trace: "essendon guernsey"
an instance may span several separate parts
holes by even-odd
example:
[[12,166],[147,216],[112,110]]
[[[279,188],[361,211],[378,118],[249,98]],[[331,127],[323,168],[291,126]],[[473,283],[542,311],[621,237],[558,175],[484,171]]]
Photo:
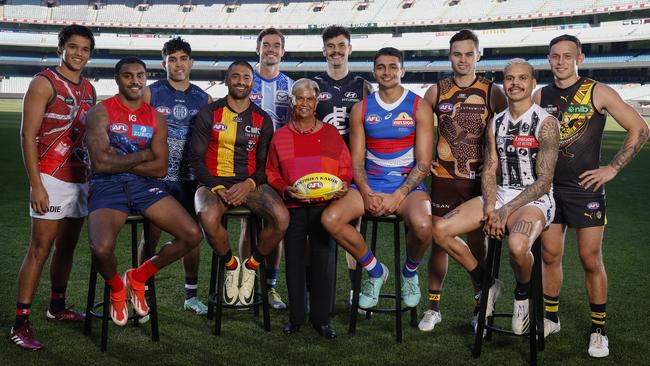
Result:
[[55,70],[48,69],[36,74],[47,79],[52,85],[53,95],[46,108],[38,135],[37,143],[39,158],[39,169],[41,173],[47,174],[65,182],[76,183],[83,183],[87,181],[88,175],[88,163],[87,154],[84,142],[85,124],[85,117],[88,110],[95,104],[96,98],[95,90],[88,80],[82,77],[78,83],[72,82]]

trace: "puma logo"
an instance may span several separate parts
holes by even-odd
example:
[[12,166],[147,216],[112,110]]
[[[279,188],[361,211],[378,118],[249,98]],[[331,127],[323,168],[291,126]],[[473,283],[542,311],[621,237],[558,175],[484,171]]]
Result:
[[568,102],[568,100],[566,96],[560,96],[560,99],[565,100],[563,101]]

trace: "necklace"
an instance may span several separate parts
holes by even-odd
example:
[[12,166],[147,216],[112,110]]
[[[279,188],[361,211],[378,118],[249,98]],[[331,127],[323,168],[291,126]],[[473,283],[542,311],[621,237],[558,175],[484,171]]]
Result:
[[296,124],[295,120],[293,121],[292,122],[293,127],[299,134],[304,135],[306,135],[312,133],[314,129],[315,129],[317,125],[317,121],[315,121],[314,125],[307,129],[303,130],[299,128]]

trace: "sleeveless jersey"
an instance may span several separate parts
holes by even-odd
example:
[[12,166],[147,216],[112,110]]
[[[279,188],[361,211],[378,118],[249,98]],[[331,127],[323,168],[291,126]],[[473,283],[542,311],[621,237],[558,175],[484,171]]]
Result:
[[516,120],[512,117],[507,109],[498,114],[493,120],[497,152],[501,163],[501,172],[502,180],[500,185],[509,188],[522,189],[532,184],[537,179],[536,166],[536,156],[539,150],[538,135],[542,121],[550,115],[537,104],[533,104],[525,113]]
[[86,112],[96,103],[95,90],[88,80],[82,77],[78,83],[72,82],[54,69],[48,69],[36,74],[47,79],[52,86],[53,95],[46,108],[38,134],[37,143],[39,158],[39,171],[66,182],[75,183],[87,183],[89,165],[84,141]]
[[271,118],[273,122],[274,130],[278,129],[289,121],[291,114],[291,108],[290,103],[291,91],[294,81],[283,73],[279,73],[276,77],[270,80],[265,79],[256,72],[254,72],[254,80],[250,95],[250,99],[258,106],[262,108]]
[[[132,110],[125,106],[120,100],[118,94],[100,103],[105,107],[108,117],[107,133],[109,138],[109,143],[116,153],[123,156],[130,153],[135,153],[150,148],[152,139],[156,131],[156,110],[148,104],[143,102],[138,109]],[[93,174],[92,181],[126,181],[140,176],[128,172],[113,174]]]
[[[580,78],[575,84],[565,89],[558,88],[555,84],[550,84],[541,89],[541,105],[549,113],[557,118],[560,123],[560,148],[554,178],[554,187],[558,190],[566,189],[584,191],[582,187],[577,183],[581,180],[577,177],[585,171],[598,168],[600,165],[602,136],[607,116],[597,111],[593,104],[593,91],[597,82],[588,78]],[[601,187],[596,194],[603,194],[605,187]]]
[[391,105],[384,103],[376,91],[363,99],[363,118],[366,137],[366,150],[365,167],[369,185],[375,191],[391,193],[397,189],[404,181],[414,165],[415,161],[416,110],[420,97],[410,91],[405,89],[402,97]]
[[204,105],[208,104],[208,94],[199,87],[193,84],[185,91],[177,90],[171,86],[168,80],[159,80],[149,86],[151,93],[150,105],[163,115],[166,119],[168,126],[169,163],[167,176],[162,180],[175,181],[184,180],[188,181],[195,180],[187,162],[189,151],[189,144],[195,116]]
[[365,81],[362,77],[349,74],[339,80],[334,80],[326,73],[313,77],[320,89],[319,102],[316,111],[316,117],[320,120],[336,127],[346,143],[349,145],[350,124],[349,119],[352,106],[363,99]]
[[451,77],[437,81],[438,94],[434,110],[438,123],[437,133],[436,158],[437,165],[434,170],[434,175],[439,178],[476,180],[480,175],[480,168],[483,162],[483,149],[485,128],[494,113],[490,108],[489,96],[493,83],[482,77],[477,77],[469,87],[459,87]]

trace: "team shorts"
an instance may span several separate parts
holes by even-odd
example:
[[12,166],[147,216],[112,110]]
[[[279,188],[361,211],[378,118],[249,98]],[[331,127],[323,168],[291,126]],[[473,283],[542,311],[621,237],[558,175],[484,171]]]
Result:
[[183,206],[190,215],[194,216],[195,214],[194,198],[197,188],[197,181],[176,181],[162,180],[163,188]]
[[48,174],[40,173],[41,180],[48,194],[49,203],[48,212],[42,215],[33,210],[30,204],[30,216],[34,218],[49,220],[59,220],[67,217],[74,218],[79,218],[87,216],[88,212],[87,204],[88,196],[88,183],[71,183],[60,180]]
[[[390,194],[398,189],[402,185],[398,185],[395,189],[391,190],[377,186],[375,185],[376,186],[370,185],[371,189],[375,192]],[[420,183],[419,185],[414,188],[411,192],[420,191],[427,192],[426,188],[424,185],[424,183]],[[350,188],[352,188],[358,191],[359,191],[358,186],[354,183],[350,184]]]
[[[539,198],[521,207],[532,206],[538,208],[543,214],[545,218],[545,229],[553,222],[555,211],[555,202],[553,198],[552,189],[550,193],[546,193]],[[523,189],[507,188],[508,187],[497,186],[497,193],[495,209],[498,209],[512,200],[523,191]]]
[[480,180],[450,179],[440,178],[433,176],[431,186],[431,195],[432,215],[441,217],[462,204],[467,201],[481,195],[481,184]]
[[594,194],[590,192],[564,191],[560,191],[554,190],[554,197],[557,206],[555,216],[553,223],[566,225],[572,228],[582,228],[602,226],[606,224],[606,199],[604,194]]
[[130,215],[141,215],[150,206],[169,195],[165,190],[160,180],[151,178],[137,177],[136,178],[124,181],[96,181],[91,183],[88,201],[88,208],[89,212],[102,208],[108,208],[117,210]]

